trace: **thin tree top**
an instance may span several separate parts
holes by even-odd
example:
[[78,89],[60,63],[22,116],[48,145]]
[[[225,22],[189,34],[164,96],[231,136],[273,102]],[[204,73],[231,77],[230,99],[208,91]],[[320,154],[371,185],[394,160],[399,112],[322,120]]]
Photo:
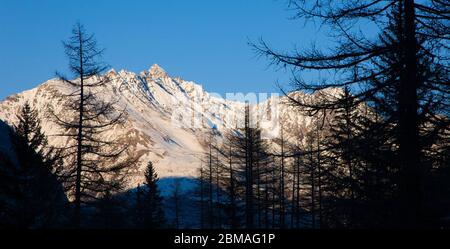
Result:
[[[449,69],[450,5],[447,1],[437,0],[425,0],[421,1],[407,0],[352,0],[348,1],[340,0],[317,0],[313,1],[299,0],[290,0],[289,5],[296,13],[295,17],[306,22],[312,21],[317,22],[329,28],[329,36],[335,45],[325,49],[318,49],[315,44],[306,49],[295,49],[290,52],[284,52],[276,51],[263,40],[257,45],[253,44],[256,50],[260,55],[267,56],[274,65],[292,69],[292,82],[296,90],[316,91],[331,87],[340,87],[349,86],[352,91],[358,94],[353,97],[362,99],[380,92],[387,85],[386,75],[390,74],[390,68],[384,66],[393,58],[391,54],[398,53],[397,58],[402,58],[405,48],[402,44],[406,44],[405,39],[415,38],[413,46],[409,50],[419,57],[425,58],[418,62],[428,66],[428,73],[421,80],[422,86],[442,94],[449,94],[448,83]],[[321,72],[321,77],[306,82],[302,77],[304,71],[312,71]],[[378,31],[368,34],[364,28],[368,25],[375,25]],[[412,15],[414,24],[407,26],[403,25],[407,17]],[[335,103],[323,103],[320,108],[335,108]],[[385,84],[375,84],[368,88],[369,82],[384,82]],[[312,107],[298,100],[296,104]]]
[[[65,50],[65,53],[69,60],[69,68],[75,77],[84,79],[89,78],[96,75],[99,75],[108,69],[108,65],[101,61],[104,50],[98,46],[96,39],[94,34],[89,34],[81,23],[76,23],[73,28],[71,34],[72,34],[67,41],[63,41],[63,45]],[[61,77],[64,79],[66,77]]]

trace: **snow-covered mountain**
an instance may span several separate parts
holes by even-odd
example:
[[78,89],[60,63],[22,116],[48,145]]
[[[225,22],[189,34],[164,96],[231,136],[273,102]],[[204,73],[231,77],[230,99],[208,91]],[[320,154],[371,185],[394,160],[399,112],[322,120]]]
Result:
[[[222,97],[206,92],[201,85],[176,77],[172,77],[163,69],[155,64],[149,69],[138,74],[122,70],[118,72],[111,70],[104,75],[112,79],[111,83],[102,89],[98,89],[99,96],[106,99],[117,98],[117,110],[125,110],[126,116],[126,123],[122,126],[116,126],[104,135],[117,138],[129,145],[129,149],[139,158],[139,165],[130,177],[130,188],[142,181],[142,173],[146,163],[150,160],[154,163],[160,177],[191,177],[197,175],[197,170],[201,164],[201,157],[205,151],[206,146],[205,141],[211,129],[217,130],[217,134],[223,134],[226,130],[238,127],[243,124],[245,106],[245,100],[250,100],[250,112],[263,131],[263,135],[268,139],[277,138],[279,131],[279,123],[282,122],[287,136],[307,129],[312,120],[296,112],[295,108],[286,104],[285,97],[257,95],[253,94],[233,94]],[[69,86],[56,79],[51,79],[30,90],[10,96],[0,102],[0,119],[10,124],[17,122],[16,113],[26,100],[35,108],[38,109],[44,132],[48,135],[50,144],[60,146],[66,144],[66,138],[57,136],[59,129],[57,125],[51,121],[46,110],[52,108],[61,115],[65,114],[61,104],[64,99],[64,95],[74,90]],[[302,93],[295,93],[307,99],[313,96]]]

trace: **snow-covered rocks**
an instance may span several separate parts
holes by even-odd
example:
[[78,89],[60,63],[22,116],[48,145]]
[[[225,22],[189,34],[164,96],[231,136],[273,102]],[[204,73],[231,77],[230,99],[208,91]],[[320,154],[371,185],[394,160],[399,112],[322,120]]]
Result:
[[[117,99],[117,110],[124,110],[126,114],[126,125],[116,127],[106,132],[104,136],[113,136],[128,144],[130,149],[139,160],[136,170],[130,176],[130,188],[143,181],[143,171],[147,162],[152,160],[160,177],[195,177],[201,164],[201,158],[205,150],[203,142],[212,128],[216,129],[219,134],[242,125],[246,99],[228,99],[206,92],[201,85],[178,78],[173,78],[163,69],[155,63],[151,68],[138,74],[122,70],[118,72],[110,69],[105,75],[112,80],[108,86],[101,89],[96,89],[99,98],[106,100]],[[43,129],[52,145],[60,146],[68,143],[65,137],[56,136],[60,131],[56,124],[52,122],[47,114],[47,109],[52,108],[57,112],[63,113],[61,106],[65,94],[74,90],[70,86],[55,79],[51,79],[35,88],[9,97],[0,102],[0,119],[12,124],[17,122],[15,114],[26,100],[39,111]],[[293,133],[301,129],[306,129],[310,122],[309,118],[301,115],[294,108],[283,103],[283,97],[269,96],[265,100],[259,103],[252,103],[250,109],[257,124],[262,128],[264,136],[269,139],[277,137],[279,132],[279,122],[283,122],[290,127],[287,131]]]

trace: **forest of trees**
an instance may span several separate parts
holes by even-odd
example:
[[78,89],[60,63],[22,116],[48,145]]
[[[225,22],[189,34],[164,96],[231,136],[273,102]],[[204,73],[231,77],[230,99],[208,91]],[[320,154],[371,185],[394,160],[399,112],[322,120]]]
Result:
[[[309,132],[298,136],[296,143],[284,138],[282,126],[279,139],[269,146],[260,137],[258,128],[248,128],[249,113],[245,113],[245,129],[230,132],[220,147],[211,139],[209,152],[201,170],[200,181],[202,226],[218,228],[222,227],[331,228],[365,228],[372,227],[389,228],[446,227],[449,210],[444,203],[449,202],[450,130],[450,94],[448,52],[450,5],[445,1],[427,1],[421,2],[410,0],[384,1],[315,1],[293,0],[288,3],[296,13],[295,17],[308,21],[316,21],[329,28],[337,45],[328,50],[319,51],[316,47],[290,53],[276,52],[264,41],[252,45],[258,53],[269,58],[273,65],[292,69],[294,90],[318,93],[323,96],[311,101],[286,92],[290,104],[315,120]],[[370,36],[353,26],[363,21],[375,23],[379,29],[379,34]],[[303,80],[300,74],[305,71],[319,71],[324,76],[313,81]],[[339,96],[327,94],[326,88],[340,89]]]
[[74,228],[94,227],[99,228],[156,228],[165,226],[162,208],[162,200],[157,185],[158,177],[150,161],[145,174],[145,186],[136,188],[136,194],[129,201],[123,193],[127,174],[137,160],[125,152],[128,146],[113,139],[107,139],[102,135],[105,131],[123,123],[125,113],[115,107],[116,99],[106,103],[97,97],[99,87],[103,87],[111,82],[107,75],[102,74],[107,68],[100,60],[103,50],[99,48],[93,35],[87,33],[83,26],[77,23],[72,31],[72,37],[63,45],[69,61],[69,68],[76,80],[70,80],[58,73],[59,80],[77,90],[65,96],[63,106],[65,115],[58,115],[54,109],[44,111],[60,129],[60,133],[55,135],[67,138],[67,143],[60,147],[48,146],[46,135],[42,131],[38,113],[29,103],[25,103],[17,116],[19,124],[7,130],[12,146],[12,153],[0,153],[0,227],[33,228],[63,227]]
[[[312,121],[307,130],[290,131],[282,118],[277,139],[265,139],[256,116],[246,102],[243,112],[244,126],[222,133],[212,127],[205,141],[206,152],[201,161],[190,203],[198,213],[198,228],[210,229],[245,228],[283,229],[288,228],[449,228],[450,202],[450,79],[449,74],[450,4],[443,0],[416,1],[412,0],[368,0],[350,1],[316,0],[291,0],[288,7],[295,12],[295,18],[309,22],[318,22],[328,29],[337,46],[320,49],[316,47],[288,52],[275,50],[263,40],[252,45],[259,55],[267,57],[273,66],[289,69],[293,74],[292,90],[281,89],[298,115],[308,116]],[[58,116],[55,110],[48,110],[50,116],[68,142],[63,147],[50,147],[42,131],[37,112],[30,103],[25,103],[17,116],[18,124],[8,130],[13,154],[0,153],[0,227],[33,228],[61,227],[130,228],[183,228],[183,209],[185,204],[180,181],[175,181],[170,195],[163,199],[158,184],[159,179],[153,163],[149,162],[144,173],[145,182],[125,195],[126,176],[138,161],[127,153],[128,145],[101,136],[107,130],[124,124],[125,111],[116,109],[116,100],[103,102],[95,90],[112,82],[104,72],[108,67],[100,61],[103,50],[98,47],[93,35],[88,34],[81,24],[77,24],[64,46],[73,80],[58,73],[59,80],[77,90],[65,96],[64,111],[73,115]],[[376,26],[377,34],[367,34],[358,26],[368,22]],[[174,218],[169,221],[165,215],[164,202],[173,207]],[[320,77],[312,80],[302,78],[304,72],[319,72]],[[313,100],[302,98],[295,91],[314,93],[317,98]]]
[[[144,186],[140,186],[125,196],[120,196],[120,192],[109,188],[102,192],[98,193],[94,200],[84,203],[78,207],[75,200],[70,201],[66,184],[71,184],[71,180],[67,180],[64,149],[48,146],[46,136],[42,133],[37,111],[26,102],[18,115],[19,123],[10,129],[6,124],[12,147],[12,154],[0,152],[0,228],[7,228],[81,228],[85,227],[98,228],[142,228],[153,229],[165,227],[165,223],[162,199],[157,183],[159,179],[151,162],[146,166]],[[115,174],[115,177],[124,176]],[[81,218],[84,223],[79,223]]]

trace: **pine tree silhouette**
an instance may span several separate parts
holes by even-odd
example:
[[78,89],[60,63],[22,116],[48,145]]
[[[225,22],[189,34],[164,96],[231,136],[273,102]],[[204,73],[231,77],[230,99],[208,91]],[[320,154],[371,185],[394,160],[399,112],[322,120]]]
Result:
[[143,187],[138,187],[137,192],[137,200],[136,205],[138,218],[138,222],[137,226],[141,228],[161,228],[165,226],[165,221],[163,207],[163,199],[161,195],[157,184],[159,180],[158,176],[153,166],[152,162],[148,162],[145,172],[145,182]]
[[0,155],[0,177],[2,180],[0,184],[2,203],[8,203],[3,206],[2,215],[6,219],[2,219],[2,226],[10,226],[22,228],[54,227],[63,225],[64,219],[64,207],[67,201],[62,185],[58,182],[57,177],[54,173],[61,167],[61,161],[58,152],[48,146],[46,136],[42,133],[37,111],[31,108],[28,102],[26,102],[17,116],[18,120],[18,124],[11,129],[9,135],[11,142],[14,155],[12,157],[5,154]]

